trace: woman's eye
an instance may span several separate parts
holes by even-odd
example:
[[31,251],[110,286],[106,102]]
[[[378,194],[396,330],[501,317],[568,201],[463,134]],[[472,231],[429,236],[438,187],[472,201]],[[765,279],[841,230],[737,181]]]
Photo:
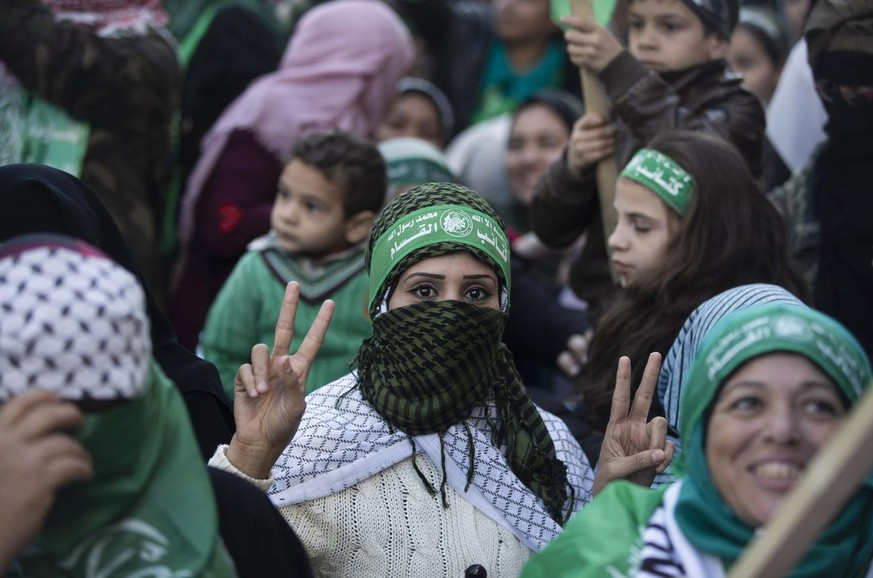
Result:
[[803,405],[805,411],[816,416],[831,417],[842,415],[842,412],[839,406],[828,400],[816,399],[807,400]]
[[307,211],[314,213],[320,212],[322,209],[321,205],[316,203],[311,202],[307,202],[305,206],[306,206]]
[[752,397],[742,397],[730,402],[729,409],[745,412],[754,410],[760,407],[761,403],[759,399]]
[[638,31],[643,29],[643,21],[641,20],[634,20],[636,19],[629,21],[629,28],[633,30]]
[[639,234],[644,234],[648,233],[651,229],[651,227],[647,226],[643,226],[638,225],[634,226],[634,231]]
[[469,300],[474,302],[478,301],[482,301],[486,300],[491,297],[492,293],[481,287],[473,287],[467,290],[466,296]]
[[434,297],[436,293],[433,287],[429,285],[418,285],[413,287],[409,292],[419,299],[426,300],[430,299]]

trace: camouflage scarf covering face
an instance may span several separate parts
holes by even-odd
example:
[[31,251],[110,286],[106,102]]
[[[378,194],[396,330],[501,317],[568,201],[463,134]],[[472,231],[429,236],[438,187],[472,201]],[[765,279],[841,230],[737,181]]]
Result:
[[[496,447],[506,446],[505,455],[511,469],[543,502],[552,517],[562,524],[567,518],[566,504],[574,501],[573,491],[567,482],[566,466],[556,457],[554,444],[538,411],[528,396],[514,367],[510,353],[501,340],[506,318],[505,312],[454,301],[424,302],[387,311],[384,306],[401,273],[414,263],[459,251],[467,251],[492,267],[504,288],[510,281],[502,271],[509,271],[482,250],[468,244],[440,240],[414,250],[394,264],[372,295],[373,335],[362,344],[356,361],[359,387],[362,395],[387,422],[410,436],[433,433],[443,434],[450,426],[464,421],[474,407],[495,400],[497,423],[492,424],[493,442]],[[429,183],[417,186],[393,199],[380,214],[373,228],[366,255],[368,270],[373,276],[373,249],[381,237],[402,217],[425,207],[450,205],[467,207],[492,219],[502,231],[503,223],[483,199],[465,187],[448,183]],[[468,475],[468,485],[475,470],[473,440],[470,434],[471,460]],[[445,463],[441,493],[445,497]],[[416,466],[420,477],[431,490],[430,485]]]

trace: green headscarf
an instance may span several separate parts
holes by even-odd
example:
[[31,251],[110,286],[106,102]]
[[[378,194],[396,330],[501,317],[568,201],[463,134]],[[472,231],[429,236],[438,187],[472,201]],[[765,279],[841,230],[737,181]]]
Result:
[[[425,259],[466,250],[496,271],[503,293],[508,292],[509,280],[508,244],[501,219],[481,197],[463,186],[447,183],[427,183],[413,188],[393,199],[382,211],[373,226],[365,258],[372,281],[370,313],[373,320],[373,334],[361,347],[356,361],[359,385],[362,395],[386,421],[410,436],[434,433],[444,434],[450,426],[463,422],[475,407],[495,399],[499,424],[493,424],[495,446],[507,445],[506,457],[511,469],[544,503],[551,516],[562,524],[574,499],[564,464],[556,457],[555,446],[540,414],[526,393],[502,337],[506,316],[507,299],[502,297],[503,312],[455,301],[423,302],[387,311],[386,303],[403,270]],[[418,236],[419,217],[424,216],[427,225],[439,224]],[[416,237],[404,243],[411,232],[401,226],[408,221],[414,223]],[[472,480],[475,466],[472,450],[468,481]],[[443,473],[443,496],[447,476]]]
[[60,489],[36,543],[18,559],[23,576],[52,578],[86,576],[110,571],[108,575],[163,575],[229,578],[236,576],[233,564],[219,538],[217,509],[208,476],[196,445],[186,409],[179,393],[156,363],[152,362],[146,391],[142,397],[105,412],[86,415],[84,426],[76,436],[93,460],[94,478],[88,482],[71,484]]
[[[841,325],[825,315],[808,308],[787,304],[767,304],[748,308],[729,315],[716,324],[702,344],[683,387],[682,414],[686,420],[683,437],[685,463],[679,464],[685,474],[675,513],[678,523],[689,542],[701,551],[715,555],[730,567],[755,536],[756,530],[739,519],[724,502],[714,485],[707,464],[704,441],[709,413],[721,386],[733,372],[749,360],[773,352],[790,352],[800,354],[813,362],[834,381],[850,404],[854,405],[871,381],[870,365],[860,345]],[[869,479],[813,544],[806,556],[789,576],[795,577],[836,576],[857,576],[867,569],[873,554],[873,484]]]
[[234,567],[220,539],[216,503],[181,395],[151,356],[151,340],[143,290],[133,275],[86,243],[59,235],[32,235],[16,238],[0,246],[0,302],[5,320],[0,326],[0,402],[34,387],[56,392],[63,399],[109,410],[85,412],[83,427],[74,434],[91,458],[94,478],[60,488],[33,545],[21,555],[12,575],[52,578],[88,576],[193,576],[213,578],[235,578]]

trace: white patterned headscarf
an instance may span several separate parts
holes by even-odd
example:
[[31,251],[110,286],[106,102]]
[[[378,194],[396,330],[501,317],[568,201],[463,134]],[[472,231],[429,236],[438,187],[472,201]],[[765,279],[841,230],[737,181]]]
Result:
[[151,351],[149,321],[145,311],[143,290],[132,274],[86,243],[58,235],[35,235],[22,237],[0,246],[0,403],[33,387],[55,392],[64,399],[102,401],[142,397],[147,381]]

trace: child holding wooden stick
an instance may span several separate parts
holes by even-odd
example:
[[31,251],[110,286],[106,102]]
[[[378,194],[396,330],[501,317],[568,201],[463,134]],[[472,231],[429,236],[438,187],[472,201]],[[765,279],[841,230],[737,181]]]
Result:
[[609,277],[595,170],[598,161],[613,155],[621,168],[637,150],[663,130],[681,128],[717,134],[732,143],[740,151],[755,176],[760,174],[762,142],[765,123],[763,111],[756,97],[740,87],[741,79],[730,74],[724,59],[738,14],[738,0],[629,0],[629,44],[625,50],[608,29],[573,16],[564,18],[568,53],[575,64],[592,72],[603,82],[611,102],[612,120],[588,112],[577,122],[564,155],[551,168],[540,184],[531,208],[533,229],[547,245],[565,248],[587,231],[588,241],[578,270],[598,273],[571,281],[578,296],[587,300],[594,316],[613,287]]

